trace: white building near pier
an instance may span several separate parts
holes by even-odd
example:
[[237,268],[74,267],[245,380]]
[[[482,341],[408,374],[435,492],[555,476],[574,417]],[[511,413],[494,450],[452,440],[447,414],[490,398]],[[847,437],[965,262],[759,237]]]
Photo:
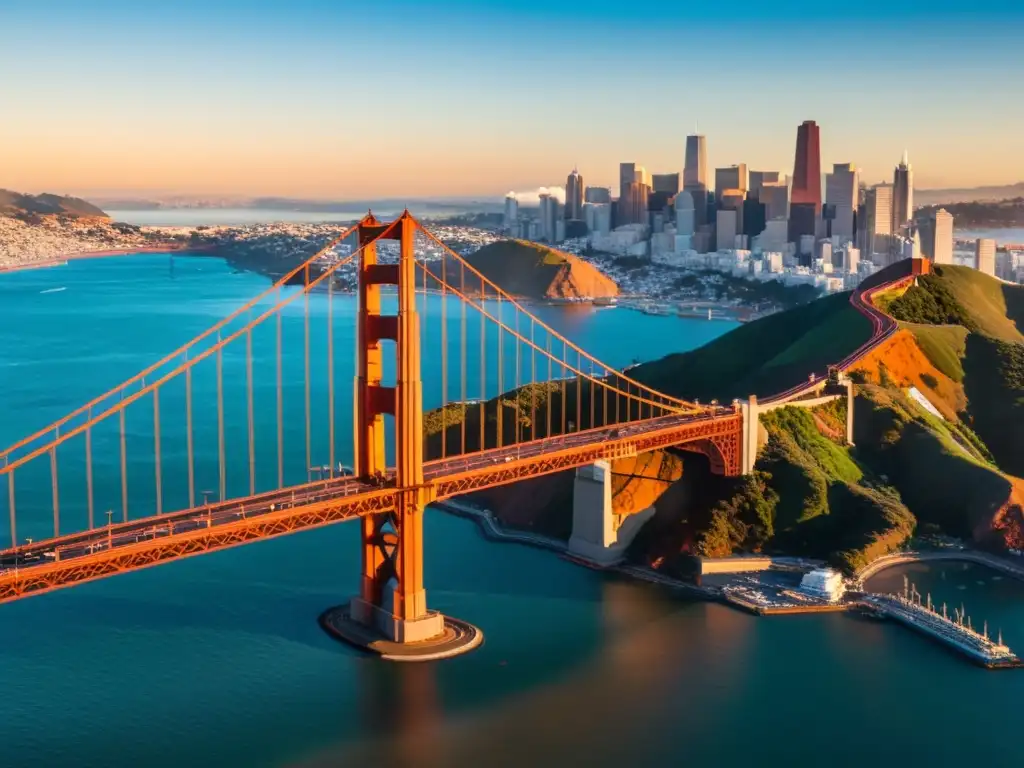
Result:
[[800,590],[814,597],[831,602],[836,602],[842,598],[845,592],[845,583],[843,577],[837,570],[827,568],[813,570],[803,576],[800,586]]

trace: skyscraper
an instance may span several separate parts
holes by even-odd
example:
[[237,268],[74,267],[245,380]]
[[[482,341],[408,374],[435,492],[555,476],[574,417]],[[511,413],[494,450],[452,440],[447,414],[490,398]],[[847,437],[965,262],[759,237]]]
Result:
[[816,217],[820,213],[822,204],[820,158],[820,129],[814,121],[806,121],[798,127],[791,197],[791,204],[813,204]]
[[572,220],[582,220],[582,210],[584,191],[583,178],[575,167],[567,178],[565,190],[565,219]]
[[852,240],[855,235],[854,213],[857,207],[859,192],[858,172],[853,164],[834,164],[833,172],[827,175],[826,184],[826,200],[833,209],[832,230],[831,234],[847,240]]
[[905,150],[901,162],[894,168],[893,191],[893,204],[892,213],[893,217],[892,230],[893,234],[899,234],[900,229],[904,227],[910,221],[913,214],[913,173],[908,161],[908,156]]
[[745,194],[748,185],[746,164],[743,163],[723,168],[717,168],[715,172],[715,191],[716,197],[721,198],[722,194],[727,190],[739,190]]
[[706,162],[706,137],[702,135],[688,135],[686,142],[683,188],[691,191],[695,188],[707,189],[708,182]]
[[597,187],[589,186],[585,188],[585,202],[604,204],[610,204],[612,201],[611,189],[607,187]]
[[[724,189],[719,192],[718,211],[735,211],[735,216],[731,224],[733,228],[731,234],[727,232],[725,236],[725,246],[722,245],[723,239],[719,239],[719,248],[734,248],[735,234],[743,234],[744,208],[745,192],[741,189]],[[719,216],[716,221],[722,221]]]
[[892,236],[892,216],[893,186],[884,182],[866,191],[864,234],[862,248],[877,266],[886,266],[893,241]]
[[816,236],[818,219],[820,218],[822,205],[820,159],[820,137],[819,128],[814,121],[805,121],[798,128],[790,204],[789,227],[789,241],[799,243],[802,236]]
[[545,240],[550,243],[557,242],[558,238],[558,222],[560,218],[560,204],[557,198],[549,194],[545,193],[540,195],[540,217],[541,239]]
[[755,171],[751,170],[749,173],[749,181],[748,192],[760,199],[760,190],[765,183],[776,183],[780,181],[780,173],[777,171]]
[[668,194],[670,196],[674,196],[680,191],[680,175],[677,171],[676,173],[658,174],[653,174],[653,191],[657,193],[659,192]]
[[977,270],[991,276],[995,277],[995,268],[996,244],[994,239],[983,238],[977,240],[976,247],[976,259],[975,266]]
[[953,216],[944,209],[940,209],[922,223],[921,234],[921,247],[922,253],[936,264],[953,264]]
[[774,219],[787,219],[789,214],[789,190],[786,181],[763,181],[758,192],[758,199],[765,207],[765,216],[767,221]]
[[515,194],[510,192],[505,198],[503,227],[506,232],[513,233],[516,227],[518,220],[518,202]]

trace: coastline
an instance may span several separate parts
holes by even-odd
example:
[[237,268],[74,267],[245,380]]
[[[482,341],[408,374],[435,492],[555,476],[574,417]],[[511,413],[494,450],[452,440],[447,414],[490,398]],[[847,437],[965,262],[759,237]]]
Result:
[[160,246],[147,246],[135,248],[125,248],[75,252],[51,258],[10,265],[0,265],[0,274],[10,273],[43,268],[50,268],[64,265],[70,261],[83,259],[104,258],[149,254],[169,254],[183,252],[202,254],[211,251],[208,246],[184,246],[177,244],[168,244]]

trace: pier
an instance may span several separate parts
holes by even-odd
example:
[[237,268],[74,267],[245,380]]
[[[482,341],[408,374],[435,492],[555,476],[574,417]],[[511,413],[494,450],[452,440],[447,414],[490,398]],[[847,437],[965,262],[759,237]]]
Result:
[[962,608],[953,610],[953,618],[949,617],[946,605],[942,605],[941,612],[933,604],[929,594],[923,604],[919,593],[906,579],[903,594],[885,595],[865,595],[862,599],[862,604],[877,613],[896,620],[918,631],[964,655],[972,661],[988,668],[1012,668],[1024,666],[1023,662],[1003,643],[1000,631],[995,641],[989,637],[986,622],[981,633],[977,632]]

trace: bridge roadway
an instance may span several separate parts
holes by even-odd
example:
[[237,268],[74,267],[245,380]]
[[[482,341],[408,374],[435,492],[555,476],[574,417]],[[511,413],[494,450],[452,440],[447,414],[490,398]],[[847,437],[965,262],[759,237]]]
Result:
[[[239,499],[103,526],[0,551],[0,583],[16,577],[22,580],[38,569],[50,570],[97,558],[109,559],[114,551],[141,546],[151,550],[158,540],[176,539],[191,533],[279,515],[351,499],[353,512],[322,522],[334,522],[392,509],[398,489],[393,486],[394,470],[389,471],[382,486],[365,482],[348,475]],[[713,434],[724,434],[736,428],[733,422],[742,418],[731,409],[720,408],[700,414],[674,415],[589,430],[427,462],[424,468],[425,479],[437,488],[437,499],[586,464],[603,457],[612,457],[700,439],[706,435],[684,436],[705,423]],[[355,499],[377,497],[378,504],[361,510]],[[546,457],[563,456],[563,462],[545,462]],[[13,596],[0,590],[0,602]],[[312,527],[316,524],[294,526],[291,530]],[[152,564],[174,558],[157,558]],[[71,581],[91,580],[88,576]]]

